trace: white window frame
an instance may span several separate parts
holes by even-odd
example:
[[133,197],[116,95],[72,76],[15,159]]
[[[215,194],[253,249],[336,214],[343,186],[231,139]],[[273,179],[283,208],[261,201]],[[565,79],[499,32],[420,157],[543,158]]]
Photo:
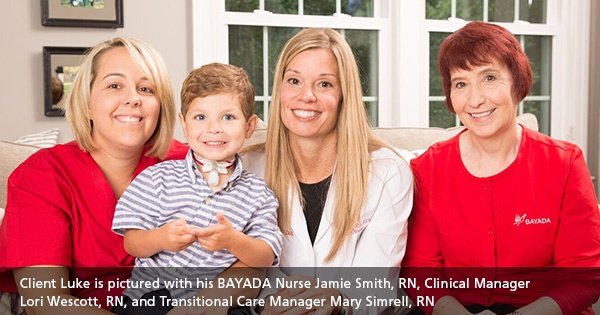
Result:
[[[452,31],[463,25],[458,21],[426,21],[425,16],[425,0],[374,0],[375,18],[364,22],[367,28],[379,31],[379,57],[378,125],[382,127],[429,127],[429,31]],[[552,35],[551,136],[577,143],[586,153],[587,145],[587,123],[588,103],[590,12],[591,0],[547,0],[548,11],[546,25],[519,23],[499,23],[514,33],[528,35]],[[343,29],[356,29],[356,21],[363,22],[364,18],[339,16],[333,17],[272,14],[262,11],[254,13],[225,12],[225,0],[193,0],[193,64],[194,68],[210,62],[228,62],[228,24],[239,24],[287,27],[327,27]]]
[[[259,9],[252,13],[240,12],[225,12],[225,0],[193,0],[193,43],[194,55],[193,60],[194,68],[212,62],[219,62],[228,63],[228,25],[240,25],[274,27],[323,27],[350,30],[373,30],[378,31],[378,47],[377,51],[379,63],[378,72],[378,126],[389,126],[391,118],[391,70],[386,66],[392,58],[390,46],[391,40],[389,19],[383,15],[388,11],[390,0],[374,0],[374,18],[353,17],[342,14],[331,16],[323,16],[276,14]],[[365,101],[373,101],[369,97],[365,97]],[[263,82],[264,86],[268,86],[268,82]],[[272,91],[266,91],[269,95]],[[268,76],[264,75],[266,81]]]
[[[565,0],[547,0],[547,21],[545,25],[522,23],[498,23],[514,33],[522,35],[539,35],[552,36],[551,130],[551,136],[576,143],[586,152],[587,148],[587,129],[589,64],[590,0],[573,1]],[[394,66],[394,90],[392,98],[402,104],[394,111],[392,124],[400,126],[429,127],[429,32],[452,32],[463,26],[465,22],[456,20],[446,21],[425,20],[425,0],[398,1],[393,11],[395,16],[399,17],[398,21],[392,21],[392,31],[394,38],[399,39],[394,48],[394,55],[399,60]],[[417,77],[415,73],[424,74]]]

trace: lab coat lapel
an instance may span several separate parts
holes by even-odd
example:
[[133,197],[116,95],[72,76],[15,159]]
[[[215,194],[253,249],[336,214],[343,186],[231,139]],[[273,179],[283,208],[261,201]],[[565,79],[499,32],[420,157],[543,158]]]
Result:
[[298,198],[297,194],[290,191],[291,194],[293,194],[292,216],[291,220],[292,228],[294,234],[294,238],[302,245],[303,250],[311,256],[310,260],[314,262],[314,255],[310,238],[308,233],[306,220],[303,209]]
[[[332,177],[328,191],[326,201],[324,207],[323,212],[315,240],[314,244],[315,248],[321,242],[327,242],[327,247],[331,247],[330,240],[331,242],[329,230],[332,228],[333,216],[333,210],[335,190],[335,177]],[[324,238],[325,234],[328,237]]]

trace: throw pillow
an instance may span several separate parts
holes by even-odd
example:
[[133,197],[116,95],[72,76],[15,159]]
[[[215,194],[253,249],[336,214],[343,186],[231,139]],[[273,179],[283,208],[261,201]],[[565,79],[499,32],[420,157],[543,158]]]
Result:
[[55,144],[56,146],[59,130],[56,128],[41,132],[23,136],[16,140],[15,143],[33,145],[42,148],[46,148],[53,147]]

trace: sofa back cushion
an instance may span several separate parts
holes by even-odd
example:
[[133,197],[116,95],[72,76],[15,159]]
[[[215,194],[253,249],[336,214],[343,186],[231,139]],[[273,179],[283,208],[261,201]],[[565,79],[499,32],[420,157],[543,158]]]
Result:
[[29,156],[40,149],[39,147],[11,142],[0,141],[0,208],[4,209],[6,205],[7,183],[8,177],[15,168]]
[[[409,151],[421,151],[426,149],[431,145],[435,143],[450,138],[456,134],[465,127],[460,126],[446,129],[434,127],[424,128],[403,127],[387,128],[374,128],[373,130],[375,135],[393,147]],[[526,127],[533,130],[538,131],[539,128],[536,116],[528,113],[517,116],[517,121]],[[246,141],[245,146],[249,145],[264,142],[266,138],[266,124],[257,129],[251,138]]]
[[[399,127],[395,128],[374,128],[375,135],[385,141],[390,145],[395,148],[415,153],[426,149],[433,143],[450,138],[459,132],[464,127],[456,127],[447,129],[431,127],[432,128],[420,128]],[[39,147],[8,142],[0,141],[0,209],[5,208],[6,203],[7,183],[7,179],[10,173],[23,161],[30,155],[38,150]],[[245,146],[258,143],[264,142],[266,138],[266,124],[261,122],[252,137],[246,141]],[[536,117],[532,114],[523,114],[517,117],[518,122],[529,128],[537,131],[539,129]],[[0,218],[2,215],[2,210],[0,210]]]

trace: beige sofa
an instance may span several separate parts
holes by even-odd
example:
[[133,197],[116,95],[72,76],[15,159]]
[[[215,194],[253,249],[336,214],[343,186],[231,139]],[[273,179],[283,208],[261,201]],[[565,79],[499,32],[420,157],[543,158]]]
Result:
[[[433,128],[377,128],[374,130],[377,136],[389,143],[392,147],[403,149],[404,156],[410,159],[411,153],[416,153],[422,151],[435,142],[446,139],[456,134],[462,127],[449,128],[451,129]],[[4,210],[6,203],[6,185],[9,174],[24,160],[30,155],[40,149],[29,145],[16,144],[12,142],[0,141],[0,208]],[[518,121],[531,129],[538,130],[538,124],[535,116],[531,114],[523,114],[518,117]],[[261,125],[254,134],[245,144],[248,145],[264,141],[266,134],[265,126]],[[0,210],[0,219],[3,214],[3,210]]]
[[[463,128],[461,127],[456,127],[447,129],[439,128],[375,128],[374,131],[376,135],[394,147],[401,149],[403,155],[407,158],[413,157],[426,149],[432,144],[439,141],[447,139],[456,134]],[[30,155],[40,149],[34,146],[5,141],[0,141],[0,223],[3,216],[6,203],[6,189],[7,179],[10,173],[24,160]],[[536,117],[531,114],[523,114],[518,117],[518,122],[535,131],[539,129],[538,123]],[[266,136],[266,130],[263,124],[256,131],[251,139],[246,142],[247,145],[263,142]],[[595,305],[595,311],[600,312],[600,306]]]

